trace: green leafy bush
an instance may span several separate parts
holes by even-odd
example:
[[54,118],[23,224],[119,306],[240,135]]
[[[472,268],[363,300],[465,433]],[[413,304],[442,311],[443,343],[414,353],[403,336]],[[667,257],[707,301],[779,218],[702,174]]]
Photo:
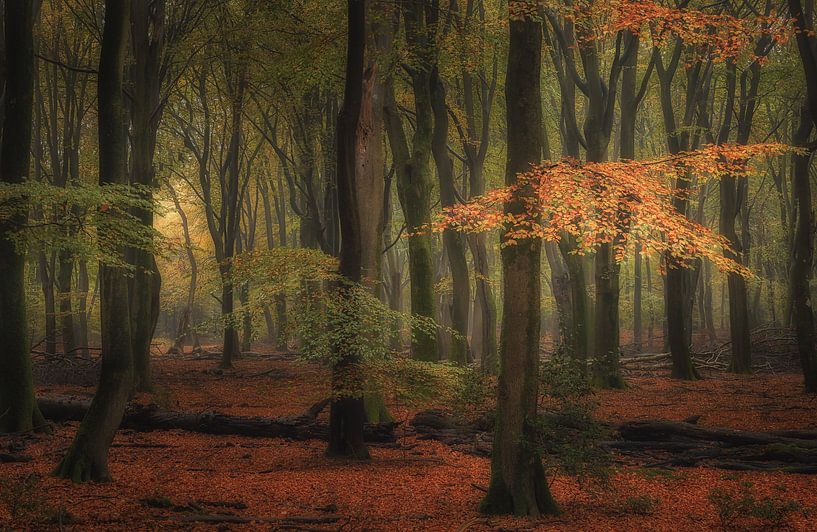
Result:
[[611,464],[610,454],[600,444],[608,435],[608,431],[594,416],[597,403],[592,386],[588,382],[581,362],[565,356],[556,356],[542,365],[540,376],[540,413],[535,423],[536,445],[542,455],[546,466],[553,474],[560,473],[575,477],[583,484],[606,486],[610,476]]

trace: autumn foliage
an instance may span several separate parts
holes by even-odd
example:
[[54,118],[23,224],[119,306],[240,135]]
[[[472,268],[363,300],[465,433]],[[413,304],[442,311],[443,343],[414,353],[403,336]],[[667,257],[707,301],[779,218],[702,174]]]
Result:
[[677,38],[692,48],[697,48],[696,54],[705,56],[715,61],[724,61],[734,59],[751,49],[751,44],[757,37],[768,36],[775,43],[786,43],[793,32],[789,17],[770,11],[764,14],[756,13],[740,16],[724,11],[724,5],[718,4],[707,10],[666,6],[651,0],[615,0],[607,2],[580,1],[568,4],[545,2],[538,0],[518,0],[508,4],[511,19],[539,18],[543,12],[561,17],[574,23],[577,28],[577,37],[580,43],[586,43],[625,31],[637,34],[648,33],[654,44],[658,46],[672,38]]
[[[647,250],[673,257],[678,264],[697,257],[705,257],[722,270],[751,275],[744,266],[724,256],[723,249],[728,247],[726,240],[711,229],[688,218],[673,206],[673,200],[696,193],[695,186],[681,190],[673,186],[677,179],[702,181],[726,175],[745,176],[752,173],[751,159],[781,155],[792,148],[781,144],[768,143],[749,145],[712,145],[696,151],[640,161],[584,163],[568,158],[557,163],[538,165],[519,177],[517,184],[493,190],[471,202],[446,209],[433,225],[435,232],[450,228],[466,232],[479,232],[504,227],[503,245],[512,245],[523,239],[534,238],[557,241],[566,233],[578,242],[578,253],[590,252],[603,242],[613,244],[618,258],[623,259],[628,241],[638,239]],[[512,202],[523,203],[522,214],[512,214],[502,207]]]

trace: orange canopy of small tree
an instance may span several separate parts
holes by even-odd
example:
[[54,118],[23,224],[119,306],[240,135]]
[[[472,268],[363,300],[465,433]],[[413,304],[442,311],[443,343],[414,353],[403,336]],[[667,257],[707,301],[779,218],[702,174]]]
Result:
[[604,2],[583,0],[567,3],[556,1],[530,0],[518,0],[509,4],[510,18],[538,17],[542,8],[551,13],[558,14],[574,23],[577,28],[577,39],[582,43],[605,38],[623,31],[629,31],[636,34],[648,32],[654,44],[658,46],[672,38],[678,38],[687,45],[695,49],[695,55],[708,57],[717,62],[735,59],[752,50],[751,42],[761,36],[770,36],[775,43],[786,43],[792,34],[793,26],[784,5],[780,6],[781,12],[777,13],[770,7],[764,15],[749,10],[739,15],[727,12],[727,4],[715,3],[707,9],[669,7],[652,0],[612,0]]
[[[769,143],[749,145],[711,145],[696,151],[647,160],[582,164],[569,158],[558,163],[533,166],[531,171],[520,175],[516,185],[496,189],[470,202],[446,209],[433,223],[433,230],[440,231],[450,228],[465,232],[481,232],[503,227],[503,245],[513,245],[522,239],[537,238],[557,242],[565,232],[578,241],[578,253],[588,253],[602,243],[613,244],[619,261],[624,257],[627,243],[634,238],[639,240],[647,250],[665,254],[680,265],[694,258],[707,258],[721,270],[752,276],[746,267],[723,256],[723,249],[729,247],[728,242],[713,230],[691,220],[673,206],[673,199],[693,193],[695,188],[680,190],[673,187],[674,180],[698,178],[699,182],[725,175],[744,176],[752,173],[751,159],[781,155],[793,148],[782,144]],[[521,214],[511,214],[505,207],[513,202],[522,203]]]

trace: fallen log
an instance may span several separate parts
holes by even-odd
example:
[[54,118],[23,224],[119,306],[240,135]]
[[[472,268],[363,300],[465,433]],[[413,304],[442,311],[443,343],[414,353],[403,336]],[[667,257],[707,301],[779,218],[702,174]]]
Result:
[[19,463],[30,462],[32,459],[32,457],[27,455],[16,455],[10,454],[0,453],[0,463]]
[[697,440],[736,446],[745,445],[755,445],[786,444],[806,449],[817,449],[817,441],[787,437],[772,433],[744,431],[720,428],[706,428],[698,425],[682,422],[660,421],[633,421],[620,424],[617,431],[624,440],[635,441],[682,441]]
[[[193,413],[163,410],[154,405],[129,405],[120,427],[145,432],[156,430],[182,430],[207,434],[278,438],[294,440],[328,439],[328,424],[317,421],[310,413],[304,415],[274,418],[226,415],[216,412]],[[47,419],[58,422],[73,421],[81,421],[88,409],[90,402],[66,397],[45,397],[37,399],[40,410]],[[378,423],[364,425],[364,437],[368,442],[387,443],[397,441],[394,433],[395,423]]]
[[[817,442],[812,431],[751,432],[724,428],[702,427],[696,424],[697,417],[693,416],[684,421],[633,421],[610,427],[613,440],[598,442],[602,448],[630,458],[643,467],[692,467],[703,466],[733,470],[751,470],[778,471],[806,474],[817,474]],[[481,456],[489,456],[491,452],[491,433],[454,419],[448,414],[438,411],[426,411],[418,414],[411,423],[419,438],[437,440],[463,452]]]

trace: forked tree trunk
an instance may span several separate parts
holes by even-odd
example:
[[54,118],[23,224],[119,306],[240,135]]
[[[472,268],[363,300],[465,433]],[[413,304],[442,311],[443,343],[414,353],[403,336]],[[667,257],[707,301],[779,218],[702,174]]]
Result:
[[[45,422],[36,404],[28,342],[29,335],[26,309],[25,252],[18,249],[10,239],[18,225],[26,223],[26,214],[0,222],[0,432],[21,432],[45,428]],[[4,9],[5,37],[5,62],[6,76],[2,115],[2,143],[0,147],[0,181],[4,184],[23,184],[29,173],[32,121],[34,68],[33,38],[34,10],[32,3],[19,0],[6,0]]]
[[[497,407],[490,485],[480,507],[481,512],[492,514],[511,514],[533,516],[556,513],[558,509],[550,493],[542,463],[535,444],[532,424],[537,410],[541,300],[541,240],[530,238],[502,249],[503,285],[503,310]],[[507,129],[507,143],[506,186],[516,183],[518,174],[529,170],[531,164],[537,162],[541,154],[541,103],[540,80],[542,37],[541,23],[530,19],[511,19],[510,24],[510,38],[506,85]],[[505,205],[506,212],[517,214],[524,211],[523,201],[517,200]],[[523,190],[521,194],[533,194],[532,190]]]
[[[131,392],[133,365],[130,313],[127,272],[121,267],[100,263],[100,307],[103,357],[99,384],[89,409],[80,425],[76,436],[66,455],[55,471],[56,475],[78,482],[111,480],[108,465],[108,451],[123,416],[128,396]],[[105,0],[105,19],[99,64],[98,85],[99,183],[104,186],[108,184],[125,185],[128,181],[125,171],[126,148],[123,79],[130,8],[130,0]]]
[[[387,80],[384,116],[397,176],[397,189],[408,232],[415,235],[408,239],[411,315],[427,319],[436,320],[436,311],[434,283],[435,275],[432,237],[426,229],[431,221],[431,196],[433,188],[430,164],[433,129],[433,117],[430,88],[430,58],[433,54],[432,29],[426,23],[425,0],[410,0],[402,4],[407,47],[417,57],[422,59],[409,69],[414,98],[416,123],[410,148],[394,94],[393,80]],[[412,356],[418,360],[431,361],[438,360],[436,333],[415,327],[412,332]]]

